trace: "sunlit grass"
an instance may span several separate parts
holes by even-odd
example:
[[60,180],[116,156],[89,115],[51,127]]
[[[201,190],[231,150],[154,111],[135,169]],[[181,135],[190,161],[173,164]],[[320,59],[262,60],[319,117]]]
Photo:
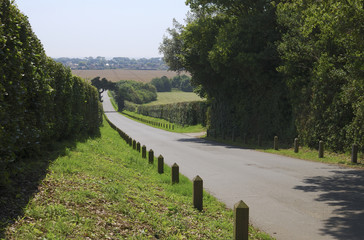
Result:
[[[124,143],[118,134],[104,121],[100,138],[90,139],[83,143],[78,143],[73,149],[67,149],[64,154],[51,163],[46,176],[39,186],[38,191],[24,209],[24,215],[6,229],[6,239],[64,239],[68,238],[81,239],[226,239],[232,239],[233,219],[232,211],[228,209],[209,194],[204,193],[204,209],[201,213],[192,207],[192,182],[184,176],[180,176],[180,183],[171,185],[171,169],[165,165],[165,174],[157,174],[157,158],[152,165],[137,152]],[[270,237],[251,228],[251,239],[271,239]]]

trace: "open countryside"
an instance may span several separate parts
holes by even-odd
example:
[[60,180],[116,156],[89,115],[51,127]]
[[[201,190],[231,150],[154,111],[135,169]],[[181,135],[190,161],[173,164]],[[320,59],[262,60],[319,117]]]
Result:
[[89,81],[96,77],[105,78],[110,81],[117,82],[121,80],[132,80],[142,82],[150,82],[154,78],[158,77],[159,78],[165,76],[169,78],[173,78],[173,77],[178,75],[176,72],[163,70],[138,70],[118,69],[107,69],[103,70],[72,70],[72,73],[77,76],[81,77]]
[[[364,0],[290,1],[225,1],[187,0],[165,1],[160,6],[158,1],[111,1],[107,4],[92,0],[86,5],[80,1],[44,1],[0,0],[0,240],[45,239],[107,239],[228,240],[363,240],[364,228],[364,44],[362,32],[364,20]],[[164,25],[163,30],[168,34],[158,33],[159,43],[150,45],[164,57],[145,58],[136,52],[149,44],[159,25],[152,21],[160,17],[159,22],[167,22],[169,17],[173,28]],[[183,23],[168,15],[182,1],[189,10]],[[131,49],[135,58],[115,57],[105,52],[107,48],[121,56],[122,46]],[[61,62],[48,55],[53,47],[77,58],[61,57]],[[42,20],[32,29],[31,23],[37,16]],[[131,43],[141,39],[143,44],[133,48]],[[36,34],[43,29],[47,30],[41,34],[44,45]],[[127,11],[134,18],[122,19]],[[135,31],[143,33],[149,33],[139,38]],[[57,9],[57,15],[45,16]],[[111,33],[126,36],[109,37]],[[193,91],[206,98],[201,100]],[[139,27],[131,25],[141,20]],[[31,8],[32,16],[25,15]],[[82,22],[82,28],[73,24]],[[176,73],[189,72],[188,76]]]

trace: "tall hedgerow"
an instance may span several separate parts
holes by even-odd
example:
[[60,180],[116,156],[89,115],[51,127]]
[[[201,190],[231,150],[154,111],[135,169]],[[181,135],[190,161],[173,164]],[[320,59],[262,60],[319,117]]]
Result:
[[102,120],[102,108],[98,100],[97,90],[80,78],[73,76],[69,69],[47,57],[41,43],[32,30],[27,18],[18,9],[12,0],[0,0],[0,7],[0,163],[1,167],[0,174],[0,184],[6,183],[12,163],[23,157],[36,156],[48,143],[80,134],[97,132]]

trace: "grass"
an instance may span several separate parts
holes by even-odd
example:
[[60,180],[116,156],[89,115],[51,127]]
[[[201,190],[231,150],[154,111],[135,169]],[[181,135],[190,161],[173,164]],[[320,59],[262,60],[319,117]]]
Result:
[[[170,167],[165,166],[165,174],[157,174],[156,164],[148,164],[146,159],[141,158],[141,154],[130,148],[104,120],[100,138],[90,139],[82,143],[78,143],[72,148],[66,148],[62,155],[56,158],[48,167],[46,176],[39,184],[38,189],[24,209],[24,213],[13,223],[6,226],[4,235],[6,239],[64,239],[68,238],[81,239],[232,239],[233,221],[233,213],[209,194],[204,193],[204,210],[200,212],[192,207],[192,183],[185,176],[180,176],[180,183],[171,185]],[[250,227],[250,239],[272,239],[269,236]]]
[[202,101],[203,99],[193,92],[185,92],[174,90],[171,92],[158,92],[157,95],[158,95],[157,100],[144,105],[150,106],[153,105],[161,105],[175,103],[183,102]]
[[358,153],[358,163],[355,164],[351,163],[351,152],[341,153],[336,153],[325,149],[324,158],[319,158],[318,154],[318,150],[309,148],[304,146],[299,146],[299,152],[295,153],[293,147],[284,145],[278,150],[273,150],[273,138],[271,143],[264,142],[261,147],[256,144],[251,143],[249,144],[243,144],[241,140],[238,139],[235,141],[228,139],[217,138],[217,139],[210,137],[205,137],[205,139],[239,147],[253,149],[259,151],[280,155],[299,159],[317,162],[332,164],[336,164],[347,167],[364,169],[364,153]]

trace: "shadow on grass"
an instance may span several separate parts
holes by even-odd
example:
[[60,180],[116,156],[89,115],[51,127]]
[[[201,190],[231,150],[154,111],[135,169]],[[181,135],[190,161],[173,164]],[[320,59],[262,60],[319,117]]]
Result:
[[324,202],[328,205],[338,208],[334,212],[335,216],[324,221],[325,227],[321,231],[323,235],[329,235],[336,239],[347,239],[356,240],[363,239],[364,233],[364,170],[340,170],[338,171],[333,171],[333,175],[328,177],[319,176],[305,179],[303,182],[310,185],[306,186],[296,186],[295,189],[304,191],[305,192],[319,192],[320,194],[316,201]]
[[49,165],[59,157],[61,156],[65,156],[72,150],[76,148],[78,142],[85,142],[91,138],[96,138],[100,137],[100,132],[99,132],[90,136],[81,136],[67,140],[50,144],[41,154],[35,157],[24,158],[17,161],[8,167],[7,171],[9,174],[9,182],[5,186],[0,183],[0,239],[5,238],[5,231],[7,227],[15,222],[20,217],[24,214],[24,209],[32,197],[37,193],[39,185],[46,175],[48,170]]

